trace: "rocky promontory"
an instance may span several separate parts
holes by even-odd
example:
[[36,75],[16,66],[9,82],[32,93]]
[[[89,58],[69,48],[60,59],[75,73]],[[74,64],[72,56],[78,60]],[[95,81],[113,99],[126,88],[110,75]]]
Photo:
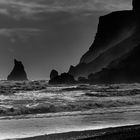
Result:
[[122,57],[114,61],[108,65],[108,67],[103,69],[99,72],[94,74],[89,75],[88,78],[89,82],[94,84],[95,83],[121,83],[136,83],[136,82],[140,83],[140,45],[139,45],[133,49],[133,50]]
[[82,77],[88,78],[93,81],[98,82],[102,81],[103,82],[107,82],[109,79],[109,82],[113,82],[118,81],[116,82],[130,81],[128,82],[134,81],[140,79],[140,74],[139,67],[140,63],[139,59],[140,51],[139,46],[140,48],[140,15],[139,11],[140,7],[140,1],[138,0],[134,0],[132,1],[133,9],[129,10],[113,12],[107,15],[99,17],[99,21],[98,30],[95,39],[88,52],[83,55],[81,59],[79,64],[76,66],[71,66],[70,71],[69,69],[69,74],[73,75],[75,78]]

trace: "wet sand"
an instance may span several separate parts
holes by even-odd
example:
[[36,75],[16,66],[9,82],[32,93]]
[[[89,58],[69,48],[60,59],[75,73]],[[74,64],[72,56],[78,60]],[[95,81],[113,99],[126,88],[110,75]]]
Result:
[[139,140],[140,138],[140,125],[135,125],[133,126],[126,126],[122,127],[110,128],[98,130],[83,131],[77,132],[71,132],[67,133],[55,134],[41,136],[29,138],[19,139],[22,140]]
[[49,117],[45,116],[40,116],[33,118],[33,116],[28,117],[23,119],[19,118],[4,119],[0,120],[0,139],[13,139],[33,137],[44,135],[67,133],[66,135],[67,137],[68,132],[75,131],[80,131],[78,132],[89,130],[96,130],[108,128],[113,127],[117,127],[140,124],[140,111],[136,109],[136,107],[132,108],[128,108],[131,110],[125,109],[127,108],[120,109],[115,111],[115,107],[113,113],[110,109],[110,111],[105,113],[100,113],[104,111],[102,111],[98,113],[95,113],[95,110],[94,110],[90,112],[82,112],[79,114],[75,113],[70,115],[71,114],[66,113],[66,116],[61,114],[63,116],[59,116],[60,114]]

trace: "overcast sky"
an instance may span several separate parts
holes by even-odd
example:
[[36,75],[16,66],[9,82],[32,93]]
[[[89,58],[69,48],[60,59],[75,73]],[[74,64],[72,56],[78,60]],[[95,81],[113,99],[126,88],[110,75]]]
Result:
[[106,14],[112,11],[120,10],[125,9],[131,9],[131,0],[0,0],[0,79],[5,79],[13,67],[13,59],[15,58],[22,61],[25,66],[29,79],[47,79],[51,70],[56,68],[60,73],[67,71],[70,65],[76,65],[79,61],[82,55],[88,50],[94,39],[97,27],[98,21],[99,16]]

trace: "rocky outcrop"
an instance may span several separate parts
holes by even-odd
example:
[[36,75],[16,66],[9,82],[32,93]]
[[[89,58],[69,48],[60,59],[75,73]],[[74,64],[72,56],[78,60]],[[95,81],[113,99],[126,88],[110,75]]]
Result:
[[56,70],[52,70],[50,74],[50,79],[53,79],[58,76],[58,72]]
[[76,82],[74,78],[74,77],[67,73],[62,73],[62,74],[58,76],[53,78],[54,79],[50,79],[49,84],[74,84]]
[[14,67],[12,71],[7,78],[7,80],[14,81],[21,81],[28,80],[27,75],[24,69],[24,67],[21,61],[17,61],[15,58],[14,63]]
[[108,69],[108,65],[114,61],[124,56],[132,51],[135,47],[139,46],[140,42],[140,16],[139,12],[140,6],[140,1],[138,0],[133,0],[133,10],[123,11],[114,12],[104,16],[101,16],[99,20],[98,30],[94,41],[89,50],[86,54],[84,54],[80,61],[78,65],[74,67],[72,66],[69,71],[69,74],[73,75],[75,78],[82,77],[88,77],[89,74],[94,73],[92,74],[98,73],[103,70]]

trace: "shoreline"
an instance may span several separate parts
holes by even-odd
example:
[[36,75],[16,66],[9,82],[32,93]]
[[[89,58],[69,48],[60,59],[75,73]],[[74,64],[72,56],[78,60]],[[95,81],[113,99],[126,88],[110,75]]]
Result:
[[95,130],[78,131],[68,132],[64,133],[60,133],[45,135],[32,137],[28,138],[24,138],[18,139],[16,140],[93,140],[91,139],[100,140],[129,140],[133,139],[138,140],[140,139],[140,125],[128,125],[130,126],[113,127],[103,129]]

